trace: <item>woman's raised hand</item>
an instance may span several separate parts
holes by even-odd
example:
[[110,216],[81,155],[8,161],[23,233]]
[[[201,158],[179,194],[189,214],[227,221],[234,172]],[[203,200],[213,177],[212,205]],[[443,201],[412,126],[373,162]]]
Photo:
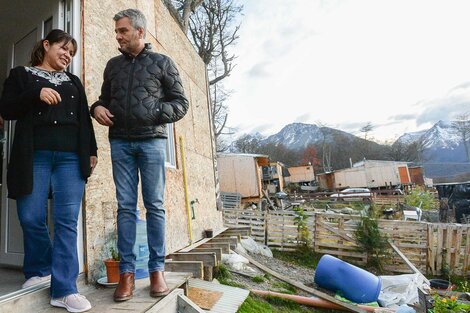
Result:
[[55,90],[51,88],[45,88],[42,88],[40,92],[40,98],[41,100],[49,105],[57,105],[61,100],[60,94]]

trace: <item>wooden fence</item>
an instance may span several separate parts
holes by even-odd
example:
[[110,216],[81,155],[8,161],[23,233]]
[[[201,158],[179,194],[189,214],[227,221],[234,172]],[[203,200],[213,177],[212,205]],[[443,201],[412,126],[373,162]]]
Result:
[[[378,220],[379,228],[422,273],[437,275],[441,275],[445,269],[450,269],[451,273],[462,276],[470,276],[470,225],[450,224],[434,224],[423,222],[392,220]],[[316,253],[331,254],[354,264],[363,265],[367,262],[367,256],[361,251],[354,238],[354,233],[360,220],[360,216],[326,213],[316,213],[308,210],[306,223],[310,237],[310,245]],[[253,239],[271,247],[282,250],[292,250],[296,248],[299,242],[297,227],[295,221],[296,213],[292,211],[275,211],[239,210],[232,209],[223,211],[225,226],[251,226]],[[397,273],[409,273],[410,270],[400,257],[390,249],[388,252],[390,256],[385,266],[386,270]]]

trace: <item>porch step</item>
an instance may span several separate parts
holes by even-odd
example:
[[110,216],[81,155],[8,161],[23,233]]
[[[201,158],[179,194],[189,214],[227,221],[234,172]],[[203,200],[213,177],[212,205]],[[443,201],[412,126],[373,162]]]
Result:
[[[113,301],[113,295],[115,288],[107,288],[100,286],[96,287],[92,285],[82,286],[79,285],[79,290],[81,294],[85,295],[92,305],[92,309],[87,312],[94,313],[105,313],[126,311],[136,313],[149,311],[158,302],[166,297],[156,298],[150,297],[149,292],[149,278],[136,280],[136,286],[133,299],[123,302],[118,303]],[[6,302],[0,305],[0,312],[5,313],[28,313],[32,312],[41,313],[62,313],[67,312],[62,308],[57,308],[50,306],[49,286],[16,298]],[[190,273],[166,272],[165,276],[168,286],[171,291],[181,287],[186,288],[188,279],[193,275]]]

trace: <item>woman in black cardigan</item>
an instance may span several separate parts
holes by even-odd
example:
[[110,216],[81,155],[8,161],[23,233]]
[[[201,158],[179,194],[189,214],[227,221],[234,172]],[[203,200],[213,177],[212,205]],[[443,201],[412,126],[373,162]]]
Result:
[[[17,209],[20,222],[23,230],[25,254],[23,268],[26,280],[23,288],[51,279],[51,305],[65,308],[70,312],[84,312],[91,308],[89,301],[78,293],[76,282],[78,274],[77,237],[77,222],[86,180],[92,172],[97,163],[97,147],[84,90],[79,78],[65,71],[77,50],[77,43],[69,34],[61,30],[52,30],[43,40],[39,41],[32,53],[31,67],[15,67],[5,82],[2,96],[0,100],[0,115],[7,120],[16,120],[14,138],[9,161],[7,176],[8,196],[17,200]],[[54,242],[50,240],[47,224],[48,195],[52,195],[52,214],[54,218]]]

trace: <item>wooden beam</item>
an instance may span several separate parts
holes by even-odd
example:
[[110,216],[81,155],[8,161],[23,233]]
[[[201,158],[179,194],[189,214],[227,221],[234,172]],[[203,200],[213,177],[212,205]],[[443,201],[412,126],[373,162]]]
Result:
[[217,266],[217,261],[216,254],[213,252],[187,252],[185,253],[174,253],[169,255],[168,258],[169,258],[175,261],[202,261],[204,264],[204,266],[213,266],[211,267]]
[[355,305],[343,302],[325,293],[312,288],[308,287],[303,284],[286,277],[274,271],[260,263],[255,260],[248,255],[239,251],[235,251],[239,254],[250,260],[248,261],[262,270],[277,278],[290,284],[295,287],[304,291],[312,294],[320,298],[327,300],[353,312],[366,313],[366,311],[359,308]]
[[170,272],[188,272],[192,273],[194,278],[204,279],[203,278],[204,275],[203,270],[203,262],[201,261],[179,261],[165,260],[165,269]]
[[427,285],[430,285],[430,283],[428,279],[416,268],[412,262],[408,260],[408,258],[390,241],[392,240],[388,240],[388,242],[392,248],[403,260],[413,272],[418,274],[423,277],[424,280]]
[[222,249],[222,253],[229,253],[230,251],[230,244],[228,243],[205,243],[200,246],[202,248],[220,248]]
[[348,234],[344,234],[339,230],[335,228],[328,225],[322,221],[317,221],[317,223],[326,229],[334,233],[344,239],[348,241],[356,242],[355,241],[355,239]]
[[247,229],[249,230],[230,230],[226,231],[219,235],[219,237],[232,236],[249,236],[251,232],[251,229]]
[[211,243],[227,243],[231,246],[230,247],[232,250],[236,249],[238,242],[238,238],[234,237],[228,237],[224,238],[213,238],[208,242]]
[[[188,252],[197,247],[198,247],[212,239],[213,238],[204,238],[195,243],[184,248],[178,251],[179,252]],[[222,233],[229,228],[226,227],[224,227],[216,231],[214,231],[213,237],[215,237]]]
[[189,252],[211,252],[215,253],[217,261],[217,263],[221,262],[222,252],[222,248],[202,248],[198,247],[194,249]]

